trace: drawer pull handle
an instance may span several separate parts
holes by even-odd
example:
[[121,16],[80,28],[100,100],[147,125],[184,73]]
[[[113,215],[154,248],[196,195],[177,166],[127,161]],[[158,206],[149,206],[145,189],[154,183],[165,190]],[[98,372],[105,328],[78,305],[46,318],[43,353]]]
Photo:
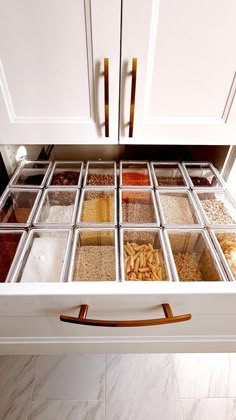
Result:
[[72,317],[64,315],[60,315],[60,320],[64,322],[72,323],[77,324],[94,326],[111,327],[131,327],[150,326],[181,322],[191,320],[191,314],[187,314],[175,316],[174,317],[171,308],[169,304],[162,304],[162,306],[165,316],[164,318],[151,319],[137,320],[120,320],[122,321],[116,320],[100,320],[90,319],[86,318],[89,306],[87,305],[81,305],[79,315],[78,317]]
[[109,60],[108,58],[104,58],[104,104],[105,122],[105,137],[109,137]]
[[133,137],[134,116],[135,110],[135,103],[136,87],[137,69],[137,58],[133,58],[132,63],[132,76],[131,93],[130,110],[130,114],[129,133],[129,137]]

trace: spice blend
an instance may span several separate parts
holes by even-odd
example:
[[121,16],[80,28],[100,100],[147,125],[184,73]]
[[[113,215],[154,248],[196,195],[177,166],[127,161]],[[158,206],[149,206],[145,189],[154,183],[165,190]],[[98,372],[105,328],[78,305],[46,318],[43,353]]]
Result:
[[5,282],[6,279],[16,253],[17,249],[19,243],[21,238],[21,234],[17,233],[11,234],[13,233],[7,233],[7,232],[3,234],[0,234],[0,250],[1,248],[0,257],[0,282]]
[[148,174],[141,173],[137,172],[123,172],[122,175],[122,183],[123,185],[132,186],[150,186],[150,179]]

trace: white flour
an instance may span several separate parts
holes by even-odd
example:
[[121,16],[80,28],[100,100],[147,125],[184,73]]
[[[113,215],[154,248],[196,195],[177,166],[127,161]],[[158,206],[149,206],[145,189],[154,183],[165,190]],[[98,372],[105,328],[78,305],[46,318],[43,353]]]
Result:
[[24,268],[22,276],[20,282],[56,282],[60,280],[61,270],[64,258],[66,239],[58,238],[51,238],[35,238]]
[[67,206],[51,206],[49,212],[48,217],[43,221],[46,223],[69,223],[71,222],[73,213],[74,205],[71,205]]

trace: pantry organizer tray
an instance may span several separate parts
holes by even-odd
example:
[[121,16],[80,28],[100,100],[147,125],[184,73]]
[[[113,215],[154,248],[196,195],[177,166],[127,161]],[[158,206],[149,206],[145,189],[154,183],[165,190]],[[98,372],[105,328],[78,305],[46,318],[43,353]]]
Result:
[[[80,161],[42,162],[28,161],[20,164],[0,200],[0,229],[10,234],[20,228],[24,230],[25,245],[13,255],[12,266],[7,259],[4,270],[8,273],[4,278],[6,282],[63,282],[76,283],[95,282],[99,283],[146,282],[148,288],[153,282],[166,283],[187,281],[191,282],[236,281],[232,271],[235,252],[231,252],[227,260],[217,241],[216,227],[233,234],[236,228],[236,206],[215,168],[208,162],[180,163],[182,162],[110,161],[89,161],[85,163]],[[24,170],[35,171],[44,171],[47,176],[47,183],[41,184],[36,188],[10,187]],[[206,177],[208,186],[200,188],[191,182],[192,166],[194,177]],[[220,203],[207,214],[207,207],[204,203],[204,199]],[[189,270],[186,281],[186,265],[194,265],[195,276]],[[56,277],[49,278],[45,270],[52,274],[52,267],[57,267]],[[209,183],[219,182],[218,188],[209,187]],[[63,239],[65,243],[57,248],[56,242],[61,243]],[[222,216],[224,206],[228,215]],[[177,245],[184,245],[177,253]],[[217,220],[223,217],[221,225]],[[60,267],[61,256],[64,261]],[[212,216],[217,219],[212,223]],[[182,274],[179,268],[182,263]]]

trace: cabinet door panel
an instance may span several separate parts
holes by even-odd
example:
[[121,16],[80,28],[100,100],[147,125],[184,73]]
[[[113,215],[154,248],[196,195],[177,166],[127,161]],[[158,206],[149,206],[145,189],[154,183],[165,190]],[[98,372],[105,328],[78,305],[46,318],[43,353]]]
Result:
[[123,66],[122,79],[122,85],[126,87],[121,99],[121,114],[123,111],[123,125],[121,121],[121,142],[132,142],[128,137],[129,110],[131,71],[131,61],[134,56],[138,58],[136,101],[135,106],[134,141],[143,142],[181,143],[185,142],[200,144],[208,140],[213,143],[226,142],[233,139],[235,134],[235,126],[226,123],[230,107],[228,101],[233,99],[233,95],[229,96],[236,69],[236,56],[234,50],[234,40],[236,36],[236,28],[234,22],[234,18],[236,11],[236,4],[233,0],[221,1],[208,0],[202,3],[196,0],[182,0],[177,2],[173,0],[148,0],[143,8],[143,1],[124,0],[122,39],[122,60]]
[[[90,6],[90,0],[73,0],[66,2],[62,0],[43,0],[39,2],[35,0],[0,0],[0,105],[1,143],[78,143],[110,141],[117,142],[118,105],[114,100],[112,104],[110,139],[105,139],[103,126],[104,120],[104,97],[99,90],[104,86],[103,61],[105,56],[110,57],[110,83],[118,96],[119,65],[113,48],[119,45],[120,29],[120,0],[114,0],[112,10],[108,0],[98,0],[95,5]],[[102,31],[106,32],[107,36],[103,41],[102,50],[98,44],[98,40]],[[106,10],[106,14],[97,14],[97,7]],[[100,73],[97,73],[97,61],[100,66]],[[113,19],[113,26],[109,23]]]

